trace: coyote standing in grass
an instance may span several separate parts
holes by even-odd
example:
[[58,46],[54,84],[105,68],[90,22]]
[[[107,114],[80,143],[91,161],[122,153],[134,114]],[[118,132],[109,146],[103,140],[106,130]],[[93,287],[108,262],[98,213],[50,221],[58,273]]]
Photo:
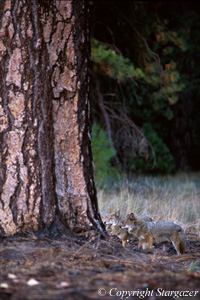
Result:
[[142,220],[136,216],[132,213],[129,215],[127,215],[127,220],[126,218],[125,224],[128,225],[128,232],[133,235],[138,237],[139,241],[141,239],[145,239],[148,243],[149,248],[152,248],[153,244],[153,241],[157,243],[164,243],[169,242],[171,241],[176,250],[177,254],[182,254],[185,252],[186,244],[186,238],[183,230],[180,226],[170,222],[149,222]]
[[111,231],[111,234],[114,235],[118,236],[122,242],[122,246],[125,247],[127,242],[128,236],[129,236],[128,229],[126,228],[122,228],[122,224],[124,223],[124,219],[120,216],[120,210],[119,210],[115,212],[111,209],[110,208],[110,213],[108,221],[106,223],[106,228],[109,229],[110,227]]
[[[127,240],[129,236],[128,228],[126,228],[122,227],[122,226],[125,221],[121,216],[120,214],[120,210],[119,210],[115,212],[111,209],[110,210],[110,215],[108,221],[107,223],[106,221],[106,227],[111,226],[111,233],[112,235],[116,235],[121,239],[123,248],[125,245],[126,247]],[[149,222],[153,220],[149,217],[144,215],[140,215],[136,217],[142,220],[149,221]]]

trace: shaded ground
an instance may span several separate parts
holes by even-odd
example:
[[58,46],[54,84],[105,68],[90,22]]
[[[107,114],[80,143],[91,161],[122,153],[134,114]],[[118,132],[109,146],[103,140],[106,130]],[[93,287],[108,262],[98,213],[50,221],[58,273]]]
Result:
[[[146,296],[145,299],[173,299],[174,295],[169,296],[170,291],[200,291],[200,265],[195,262],[200,261],[200,238],[193,234],[187,234],[188,245],[186,254],[180,256],[176,255],[174,249],[169,246],[168,252],[164,252],[159,248],[154,249],[151,253],[137,252],[136,241],[130,241],[130,247],[122,248],[120,240],[113,236],[103,240],[96,237],[89,241],[70,236],[56,239],[43,238],[34,236],[13,238],[3,240],[0,244],[0,299],[42,300],[85,299],[100,299],[105,300],[110,299],[142,299],[141,289]],[[200,299],[200,292],[196,296],[184,297],[181,294],[179,299]],[[130,296],[127,291],[135,291],[135,296]],[[165,294],[158,296],[161,292],[161,288]]]

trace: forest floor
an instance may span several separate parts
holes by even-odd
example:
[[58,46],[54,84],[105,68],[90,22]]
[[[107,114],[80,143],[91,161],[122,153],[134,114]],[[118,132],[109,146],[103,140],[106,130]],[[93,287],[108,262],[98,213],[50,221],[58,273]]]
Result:
[[156,247],[152,251],[146,252],[137,251],[137,241],[134,240],[130,241],[130,247],[123,248],[119,239],[115,236],[111,236],[101,239],[95,235],[92,240],[87,240],[80,237],[68,236],[51,239],[43,237],[30,236],[7,238],[0,242],[0,299],[34,300],[95,299],[109,300],[122,299],[200,299],[200,237],[194,234],[187,234],[187,250],[185,254],[181,255],[177,255],[173,247],[169,245],[167,252],[163,252],[160,247]]

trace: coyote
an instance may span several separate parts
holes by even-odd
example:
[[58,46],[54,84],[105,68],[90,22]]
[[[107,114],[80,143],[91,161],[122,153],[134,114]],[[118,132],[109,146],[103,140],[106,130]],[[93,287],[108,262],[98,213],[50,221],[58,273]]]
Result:
[[[120,212],[120,210],[119,210],[115,212],[111,209],[110,210],[110,215],[108,220],[110,220],[105,224],[118,224],[123,225],[125,221],[125,219],[121,217]],[[154,220],[150,217],[145,215],[137,215],[137,219],[139,219],[145,221],[151,222]]]
[[112,225],[111,229],[112,228],[111,234],[114,235],[118,236],[122,242],[122,246],[125,247],[127,243],[129,235],[128,230],[128,228],[124,228],[120,225],[114,224],[116,225]]
[[[140,249],[142,247],[143,250],[147,248],[148,246],[148,244],[146,240],[143,235],[139,236],[138,237],[137,231],[135,227],[133,229],[132,226],[133,224],[129,218],[129,216],[133,214],[132,212],[132,214],[128,214],[126,219],[124,223],[123,224],[123,228],[128,228],[128,230],[129,234],[135,236],[133,237],[138,238],[139,243],[138,244],[138,249]],[[153,222],[153,219],[151,217],[144,215],[138,215],[134,217],[138,219],[137,220],[149,222]],[[130,229],[129,227],[131,227],[131,231]]]
[[[126,247],[127,240],[129,236],[128,229],[129,228],[123,227],[125,220],[120,215],[120,210],[119,210],[115,212],[111,209],[110,210],[110,215],[108,221],[107,223],[106,221],[106,228],[111,229],[111,233],[112,235],[116,235],[121,239],[123,248],[125,245]],[[144,215],[141,215],[137,216],[139,219],[147,221],[151,221],[153,220],[149,217]]]
[[108,220],[108,224],[109,222],[113,224],[122,225],[124,222],[125,221],[124,218],[122,218],[120,214],[120,210],[119,210],[115,212],[114,212],[111,208],[109,212],[110,212],[109,218]]
[[[128,232],[133,235],[138,237],[139,241],[144,240],[149,243],[148,244],[149,248],[152,248],[153,244],[153,240],[156,243],[161,243],[172,242],[172,243],[176,250],[177,254],[182,254],[185,252],[186,244],[186,238],[183,230],[180,226],[170,222],[149,222],[142,220],[136,216],[132,213],[129,215],[127,215],[127,218],[125,222],[128,228]],[[142,247],[144,246],[143,244]]]
[[122,243],[122,246],[125,247],[126,245],[129,234],[128,232],[128,228],[122,228],[122,224],[123,224],[125,220],[120,216],[120,210],[119,210],[115,212],[111,209],[110,210],[110,214],[109,218],[107,223],[106,221],[106,227],[107,231],[109,229],[112,231],[110,232],[112,235],[116,235],[121,239]]

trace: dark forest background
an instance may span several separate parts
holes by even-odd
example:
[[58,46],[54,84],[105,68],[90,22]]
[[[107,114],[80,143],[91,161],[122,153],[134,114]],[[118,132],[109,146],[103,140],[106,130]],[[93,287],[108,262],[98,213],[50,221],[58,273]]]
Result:
[[93,134],[92,143],[97,182],[103,179],[113,178],[119,174],[147,173],[154,174],[167,174],[179,171],[198,171],[200,167],[200,32],[200,7],[198,2],[188,1],[102,1],[94,0],[90,2],[91,16],[91,47],[92,69],[92,87],[91,91],[93,120]]

